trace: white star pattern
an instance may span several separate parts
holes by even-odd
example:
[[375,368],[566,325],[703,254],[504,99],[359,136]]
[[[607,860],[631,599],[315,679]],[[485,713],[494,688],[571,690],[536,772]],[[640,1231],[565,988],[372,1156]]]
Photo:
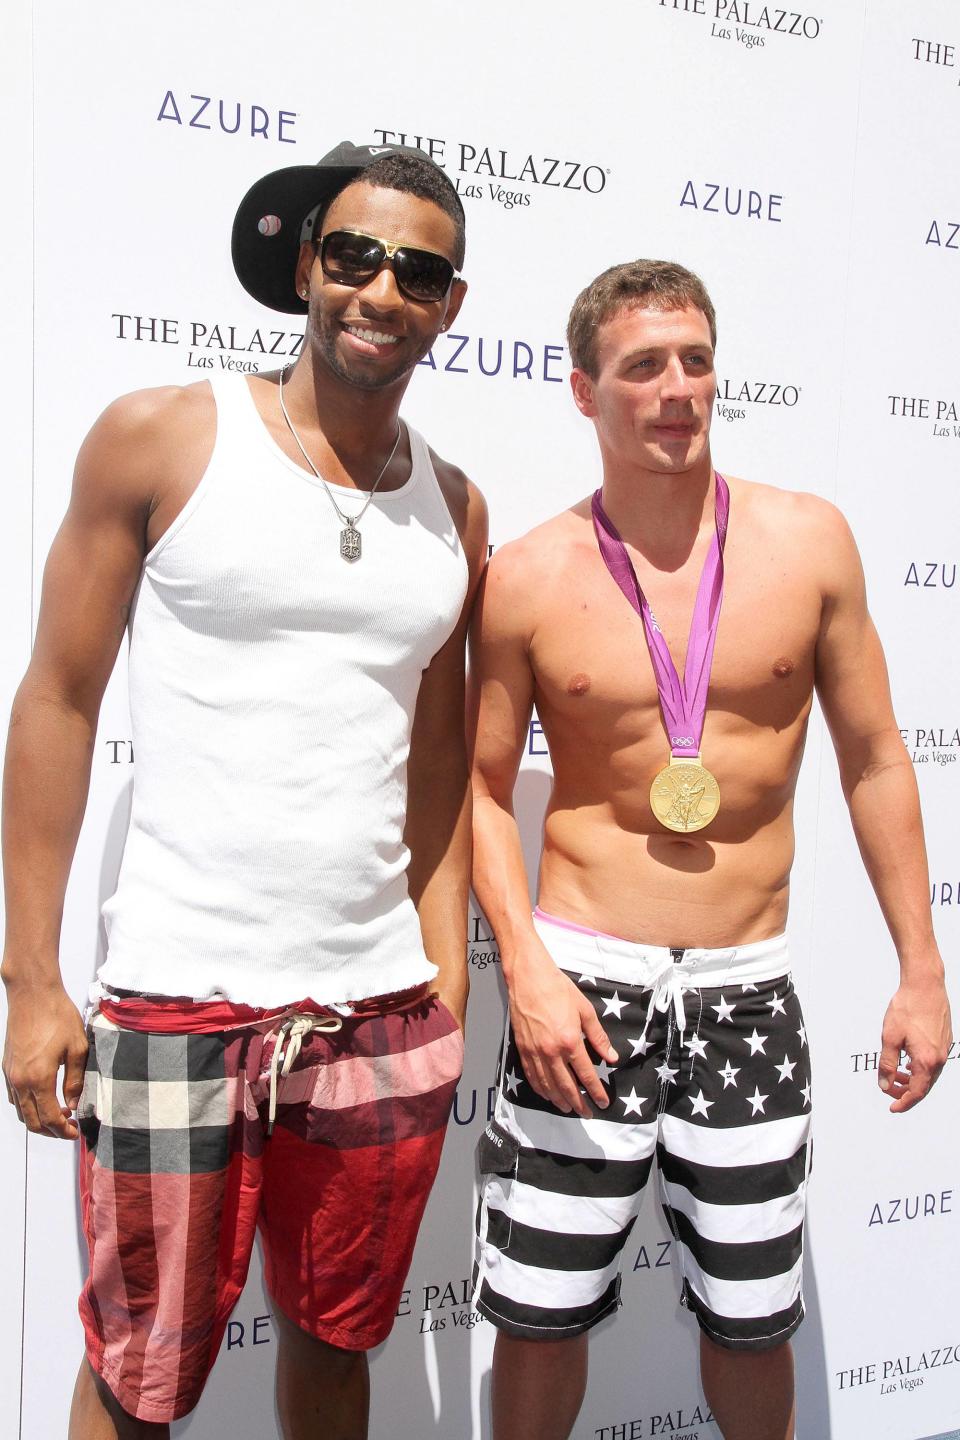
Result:
[[628,1041],[632,1048],[632,1059],[639,1055],[645,1056],[652,1043],[645,1034],[637,1038],[629,1038]]
[[748,983],[741,986],[742,993],[753,992],[758,993],[758,987],[752,983]]
[[752,1114],[754,1117],[758,1113],[765,1114],[764,1106],[765,1102],[769,1097],[765,1095],[761,1095],[757,1086],[753,1096],[746,1097],[752,1108]]
[[579,978],[579,984],[582,986],[590,985],[596,988],[596,979],[593,975],[583,974]]
[[802,1021],[797,1033],[801,1041],[801,1045],[806,1045],[806,1035],[805,1026]]
[[626,1006],[628,1002],[620,999],[617,991],[615,990],[613,996],[604,1000],[604,1017],[614,1014],[619,1020],[622,1011]]
[[778,995],[774,995],[773,999],[765,1002],[771,1009],[771,1018],[777,1014],[785,1014],[785,1005],[783,999]]
[[752,1035],[743,1038],[750,1048],[751,1056],[759,1052],[765,1054],[765,1045],[767,1036],[761,1037],[758,1033],[755,1026]]
[[702,1114],[704,1118],[708,1118],[708,1110],[715,1102],[706,1100],[701,1089],[699,1097],[688,1096],[692,1105],[692,1114]]
[[725,1020],[730,1021],[731,1016],[735,1010],[735,1006],[729,1003],[721,993],[720,1004],[711,1007],[717,1015],[719,1023]]
[[518,1094],[519,1087],[521,1080],[519,1076],[512,1069],[506,1076],[506,1082],[508,1093],[514,1095]]
[[604,1061],[601,1061],[596,1068],[599,1076],[604,1085],[609,1085],[609,1077],[614,1071],[615,1067],[611,1066]]
[[698,1033],[694,1033],[689,1040],[685,1042],[685,1047],[690,1051],[691,1055],[700,1058],[704,1057],[707,1046],[707,1042],[701,1039]]
[[656,1073],[663,1083],[674,1084],[675,1082],[673,1078],[680,1071],[671,1069],[666,1059],[661,1066],[656,1068]]
[[811,1086],[809,1082],[800,1089],[804,1097],[804,1102],[808,1107],[811,1103]]
[[780,1074],[780,1083],[793,1079],[793,1072],[798,1062],[791,1062],[785,1054],[783,1063],[773,1066]]
[[740,1073],[739,1067],[733,1067],[728,1060],[725,1066],[717,1072],[724,1079],[724,1090],[731,1085],[735,1088],[737,1088],[736,1076]]
[[630,1114],[641,1115],[645,1099],[638,1096],[635,1088],[633,1086],[629,1095],[620,1097],[621,1102],[625,1107],[625,1114]]

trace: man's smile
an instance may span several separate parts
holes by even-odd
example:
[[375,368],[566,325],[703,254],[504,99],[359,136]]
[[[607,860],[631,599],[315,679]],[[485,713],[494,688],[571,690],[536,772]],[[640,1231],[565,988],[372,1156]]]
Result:
[[351,338],[356,348],[368,354],[381,354],[389,352],[400,340],[401,336],[379,330],[371,326],[346,322],[342,322],[344,330]]

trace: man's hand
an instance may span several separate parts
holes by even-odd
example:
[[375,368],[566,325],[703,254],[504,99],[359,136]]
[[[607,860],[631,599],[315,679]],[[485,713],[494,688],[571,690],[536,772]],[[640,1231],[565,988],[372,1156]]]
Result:
[[[881,1089],[893,1097],[890,1112],[901,1113],[910,1109],[925,1097],[940,1073],[947,1058],[951,1041],[950,1007],[942,979],[902,982],[890,1003],[884,1019],[878,1081]],[[909,1069],[901,1069],[899,1063],[901,1050],[909,1056]]]
[[535,1091],[565,1113],[573,1111],[585,1118],[591,1113],[580,1090],[584,1089],[599,1108],[606,1108],[609,1100],[586,1048],[585,1040],[607,1061],[615,1064],[618,1058],[591,1004],[574,983],[558,969],[539,939],[532,941],[519,963],[513,962],[510,988],[510,1009],[513,1032],[526,1076]]
[[[80,1130],[73,1118],[82,1090],[88,1044],[80,1014],[60,985],[45,987],[7,987],[8,1017],[2,1069],[10,1102],[29,1131],[65,1139],[77,1139]],[[62,1066],[63,1070],[63,1102],[59,1100],[56,1091],[58,1072]]]

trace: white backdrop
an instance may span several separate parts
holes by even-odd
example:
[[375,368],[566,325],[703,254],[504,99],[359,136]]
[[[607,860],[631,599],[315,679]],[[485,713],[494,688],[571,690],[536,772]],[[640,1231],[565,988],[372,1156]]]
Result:
[[[43,559],[66,503],[74,453],[94,417],[117,392],[202,379],[209,368],[273,368],[296,342],[297,325],[254,306],[235,281],[229,259],[229,227],[238,197],[267,168],[313,161],[337,141],[403,140],[430,148],[457,182],[468,214],[468,297],[456,326],[414,376],[404,413],[485,489],[496,546],[593,489],[599,472],[592,433],[569,400],[563,332],[572,297],[601,268],[640,255],[675,258],[703,274],[720,315],[714,454],[720,469],[834,498],[850,518],[864,557],[872,607],[888,652],[899,719],[915,761],[926,816],[937,930],[952,973],[960,910],[960,861],[955,840],[960,748],[960,685],[949,658],[957,612],[959,387],[955,334],[960,278],[960,194],[957,182],[960,22],[952,0],[796,0],[817,9],[788,12],[746,0],[606,0],[593,19],[569,0],[469,7],[419,0],[405,9],[369,0],[362,16],[319,4],[279,10],[246,0],[169,1],[161,8],[107,0],[19,11],[3,63],[9,214],[4,237],[11,344],[2,356],[8,477],[0,499],[0,550],[8,624],[0,637],[0,690],[5,707],[25,663]],[[895,957],[857,857],[830,749],[815,721],[801,778],[791,944],[809,1015],[815,1073],[816,1154],[808,1245],[808,1317],[797,1338],[802,1440],[919,1440],[960,1428],[960,1335],[953,1294],[960,1265],[960,1157],[956,1132],[957,1050],[932,1098],[911,1116],[891,1118],[875,1083],[880,1020],[895,979]],[[466,1073],[396,1331],[374,1360],[373,1438],[486,1438],[491,1330],[469,1307],[475,1142],[486,1118],[503,1007],[496,950],[482,916],[474,917],[470,956],[473,985]],[[62,1434],[81,1343],[75,1301],[82,1275],[71,1148],[23,1136],[3,1109],[0,1426],[29,1440]],[[624,1310],[595,1333],[590,1384],[575,1440],[716,1440],[696,1379],[694,1324],[675,1307],[679,1281],[669,1237],[650,1200],[625,1252]],[[133,778],[122,659],[104,701],[88,812],[67,897],[62,955],[66,985],[81,1002],[99,956],[98,909],[116,879]],[[273,1436],[273,1328],[258,1271],[244,1292],[201,1409],[172,1429],[195,1440]],[[516,795],[528,856],[534,864],[550,766],[535,723]]]

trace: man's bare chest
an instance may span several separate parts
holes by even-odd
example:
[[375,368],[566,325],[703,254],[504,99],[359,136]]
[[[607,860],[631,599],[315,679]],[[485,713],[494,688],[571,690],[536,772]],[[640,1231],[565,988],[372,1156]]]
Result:
[[[545,595],[531,650],[539,707],[576,722],[583,732],[623,726],[659,709],[657,688],[643,623],[600,563],[574,567]],[[798,564],[776,556],[751,558],[743,545],[728,561],[709,691],[709,706],[754,724],[784,727],[807,705],[813,687],[816,644],[821,619],[820,594]],[[666,575],[647,583],[647,598],[681,679],[683,675],[697,578]]]

